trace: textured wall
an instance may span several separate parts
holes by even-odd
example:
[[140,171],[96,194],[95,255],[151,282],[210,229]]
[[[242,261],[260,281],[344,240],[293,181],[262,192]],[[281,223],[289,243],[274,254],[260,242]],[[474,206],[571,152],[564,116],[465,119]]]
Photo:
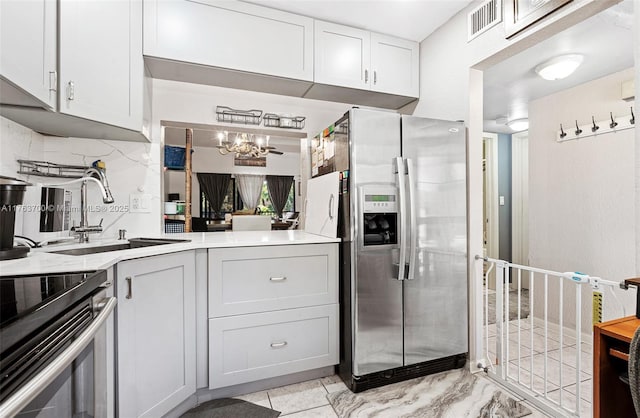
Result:
[[[531,265],[557,271],[578,271],[616,281],[635,276],[635,260],[637,252],[635,233],[638,223],[635,213],[635,134],[634,129],[559,143],[554,141],[561,122],[566,128],[577,118],[580,124],[587,124],[593,114],[597,120],[607,119],[610,111],[619,116],[630,113],[630,104],[620,100],[620,86],[623,81],[633,78],[634,69],[629,69],[532,102],[529,108],[529,187],[529,254]],[[605,317],[613,318],[622,316],[623,312],[608,293],[605,297]],[[617,290],[629,314],[634,306],[635,291],[624,292]],[[565,297],[565,318],[573,318],[573,292]],[[552,304],[558,301],[558,287],[549,285]],[[590,306],[585,306],[583,317],[590,318]],[[583,296],[590,300],[590,289],[585,287]],[[570,283],[564,290],[572,290],[574,285]],[[551,310],[552,318],[557,308]]]

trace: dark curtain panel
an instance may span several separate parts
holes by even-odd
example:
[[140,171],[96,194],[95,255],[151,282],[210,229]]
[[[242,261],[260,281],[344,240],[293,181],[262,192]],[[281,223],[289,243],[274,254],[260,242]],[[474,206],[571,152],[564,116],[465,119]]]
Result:
[[219,214],[226,195],[229,183],[231,179],[231,174],[197,173],[197,177],[201,190],[205,195],[213,211],[217,214]]
[[266,178],[268,188],[271,202],[278,216],[281,216],[284,207],[287,201],[290,190],[294,180],[293,176],[278,176],[268,175]]

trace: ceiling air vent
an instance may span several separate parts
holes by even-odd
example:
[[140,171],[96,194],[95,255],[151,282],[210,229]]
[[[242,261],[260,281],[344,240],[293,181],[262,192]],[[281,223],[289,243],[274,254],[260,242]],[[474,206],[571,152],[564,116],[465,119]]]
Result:
[[468,41],[472,40],[498,23],[502,21],[502,0],[487,0],[468,14]]

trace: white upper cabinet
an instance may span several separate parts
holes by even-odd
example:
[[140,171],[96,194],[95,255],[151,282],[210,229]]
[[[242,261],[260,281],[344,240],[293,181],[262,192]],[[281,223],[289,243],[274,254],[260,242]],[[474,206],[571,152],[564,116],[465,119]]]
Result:
[[138,131],[142,129],[144,65],[142,55],[142,4],[139,0],[103,1],[92,1],[62,0],[59,4],[59,14],[60,100],[59,111],[66,114]]
[[146,56],[230,69],[307,81],[313,81],[313,19],[241,2],[230,1],[144,0],[144,52]]
[[10,1],[4,0],[0,2],[0,77],[2,81],[0,85],[0,103],[27,106],[37,106],[47,108],[54,108],[56,103],[56,0],[50,0]]
[[418,43],[379,34],[371,33],[371,59],[372,79],[371,89],[378,92],[402,95],[413,97],[419,97],[419,48]]
[[315,83],[360,89],[409,97],[419,97],[419,43],[383,35],[349,27],[321,21],[315,21]]
[[314,82],[361,89],[369,89],[370,83],[370,32],[336,24],[320,21],[315,21],[315,73]]

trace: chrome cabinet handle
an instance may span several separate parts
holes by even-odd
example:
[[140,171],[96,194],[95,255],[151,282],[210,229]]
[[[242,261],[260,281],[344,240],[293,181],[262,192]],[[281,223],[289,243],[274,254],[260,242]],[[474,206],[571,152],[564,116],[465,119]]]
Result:
[[126,297],[126,299],[132,299],[132,278],[130,277],[126,277],[125,279],[127,282],[128,287],[128,291]]
[[272,343],[270,344],[271,348],[280,348],[285,347],[288,343],[285,341],[280,342]]
[[49,91],[57,92],[57,71],[50,71],[49,74],[49,84],[50,82]]
[[373,80],[374,86],[377,82],[377,72],[375,69],[373,72]]
[[276,282],[284,281],[288,278],[286,276],[282,276],[280,277],[270,277],[269,281]]
[[68,83],[67,94],[67,99],[70,101],[74,100],[75,88],[73,81],[69,81]]
[[368,83],[368,71],[366,68],[364,74],[365,79],[365,83]]
[[332,220],[333,220],[334,216],[333,215],[333,205],[335,198],[333,194],[331,194],[329,201],[329,219]]

